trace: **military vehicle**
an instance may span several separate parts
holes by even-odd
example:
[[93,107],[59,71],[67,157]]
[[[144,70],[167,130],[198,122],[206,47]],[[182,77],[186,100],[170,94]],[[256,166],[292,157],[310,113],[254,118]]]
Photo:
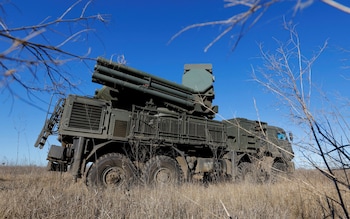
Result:
[[262,182],[273,181],[277,176],[292,172],[295,167],[292,160],[294,156],[289,137],[282,128],[271,126],[264,122],[238,118],[219,121],[213,119],[218,112],[218,107],[213,105],[214,94],[212,64],[185,64],[182,84],[177,84],[139,70],[98,57],[92,77],[93,82],[103,85],[101,89],[96,91],[93,97],[70,95],[58,101],[53,111],[47,119],[35,145],[37,147],[43,148],[48,137],[53,134],[57,134],[60,145],[51,145],[48,155],[49,169],[55,171],[70,171],[76,180],[82,177],[90,186],[109,186],[124,187],[140,182],[147,185],[177,184],[186,181],[200,181],[205,182],[226,180],[237,181],[252,180]]

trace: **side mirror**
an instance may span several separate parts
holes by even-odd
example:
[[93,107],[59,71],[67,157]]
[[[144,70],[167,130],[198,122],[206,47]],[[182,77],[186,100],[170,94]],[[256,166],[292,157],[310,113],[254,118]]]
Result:
[[290,131],[289,136],[290,141],[293,141],[293,132],[292,134]]

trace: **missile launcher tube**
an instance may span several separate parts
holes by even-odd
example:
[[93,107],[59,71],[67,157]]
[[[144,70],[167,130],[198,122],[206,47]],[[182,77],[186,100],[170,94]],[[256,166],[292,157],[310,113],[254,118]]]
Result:
[[[172,95],[182,97],[180,98],[192,100],[193,98],[191,93],[189,92],[185,92],[174,89],[173,88],[168,86],[164,86],[160,84],[155,80],[153,78],[145,79],[137,77],[112,69],[102,66],[96,66],[95,69],[96,74],[100,74],[109,75],[113,77],[114,78],[119,78],[119,80],[128,81],[137,85],[148,87],[149,89],[153,89],[168,93]],[[94,75],[93,78],[94,80]]]
[[[92,77],[92,81],[115,89],[123,87],[150,95],[156,97],[164,103],[171,103],[177,105],[184,111],[194,113],[198,115],[207,116],[209,118],[213,118],[214,111],[210,101],[199,101],[209,93],[213,91],[211,90],[199,91],[183,85],[174,83],[170,81],[161,78],[136,69],[112,62],[103,58],[98,58]],[[203,102],[207,106],[204,108],[202,107]]]
[[148,89],[147,87],[143,86],[136,85],[131,83],[114,78],[111,78],[105,75],[101,74],[95,72],[93,76],[93,81],[96,82],[107,85],[108,86],[113,87],[117,85],[125,87],[132,89],[148,94],[156,96],[160,98],[166,99],[179,104],[192,107],[194,106],[194,103],[190,101],[183,100],[179,98],[173,96],[158,92],[158,91]]
[[155,81],[160,84],[164,84],[174,89],[191,94],[197,92],[193,89],[170,81],[153,75],[147,73],[134,68],[112,62],[106,59],[99,57],[97,61],[96,67],[97,66],[102,66],[122,72],[138,77],[143,78],[152,78],[152,81]]

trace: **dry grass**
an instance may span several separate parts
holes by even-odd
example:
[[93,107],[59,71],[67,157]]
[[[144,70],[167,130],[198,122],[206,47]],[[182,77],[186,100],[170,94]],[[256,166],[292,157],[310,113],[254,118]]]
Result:
[[[46,172],[44,168],[34,167],[0,167],[0,218],[228,218],[223,203],[232,218],[323,218],[327,215],[322,207],[326,206],[325,194],[336,197],[332,184],[325,178],[316,172],[312,171],[297,171],[292,180],[270,185],[237,184],[231,183],[210,185],[206,187],[198,184],[186,184],[182,186],[153,189],[141,187],[135,187],[128,191],[123,191],[110,189],[102,190],[88,188],[81,182],[73,183],[72,178],[68,173]],[[347,204],[350,199],[347,194]]]

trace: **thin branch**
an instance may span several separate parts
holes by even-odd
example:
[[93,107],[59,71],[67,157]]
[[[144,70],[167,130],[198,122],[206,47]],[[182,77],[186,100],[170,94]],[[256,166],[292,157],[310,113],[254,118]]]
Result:
[[58,19],[59,20],[63,20],[64,17],[77,5],[81,2],[81,0],[77,0],[75,3],[72,3],[74,4],[70,6]]
[[[227,0],[227,2],[231,2],[225,5],[225,7],[229,7],[244,6],[248,8],[240,13],[234,15],[227,19],[200,23],[193,24],[186,27],[182,29],[173,36],[171,38],[168,43],[171,43],[174,39],[178,37],[185,32],[195,28],[203,27],[208,26],[218,26],[216,25],[228,26],[219,34],[204,48],[205,53],[210,48],[224,36],[234,29],[234,28],[238,26],[242,26],[238,34],[238,37],[232,49],[233,50],[235,49],[243,35],[251,28],[255,25],[258,20],[260,19],[270,6],[280,1],[279,0],[261,1],[255,0],[257,1],[241,0]],[[262,10],[253,21],[251,21],[249,25],[246,25],[251,17],[261,10]]]
[[66,44],[66,43],[70,41],[75,37],[85,32],[88,32],[93,30],[91,29],[83,29],[85,30],[81,30],[75,33],[64,40],[63,42],[56,46],[56,48],[59,48]]
[[[263,51],[261,53],[265,64],[264,68],[259,69],[262,79],[258,77],[257,72],[253,69],[253,79],[283,100],[282,104],[290,109],[293,119],[299,118],[299,125],[303,123],[312,137],[312,143],[305,143],[305,148],[321,158],[321,166],[316,164],[308,157],[305,158],[324,175],[328,177],[332,182],[337,195],[335,199],[327,195],[326,198],[339,206],[342,210],[345,218],[349,218],[349,214],[347,208],[344,198],[344,194],[340,187],[345,186],[346,190],[350,190],[349,181],[345,170],[348,166],[350,159],[349,153],[346,147],[350,144],[343,144],[338,135],[341,137],[341,133],[347,134],[344,129],[347,123],[342,115],[344,126],[339,121],[331,124],[326,115],[322,120],[319,115],[312,112],[310,108],[311,92],[313,84],[312,81],[311,70],[317,59],[327,46],[327,40],[316,54],[310,60],[303,56],[300,40],[294,26],[285,26],[290,34],[290,39],[285,43],[278,42],[278,47],[275,54],[270,54]],[[336,177],[333,168],[335,164],[340,166],[346,176],[345,180]],[[343,132],[337,132],[332,128],[338,124]],[[321,122],[327,124],[322,127]]]
[[[105,22],[104,15],[99,14],[87,16],[85,15],[88,7],[92,1],[88,1],[83,7],[79,17],[66,18],[68,14],[72,12],[83,0],[78,0],[72,4],[69,8],[64,11],[59,18],[51,20],[50,15],[37,24],[17,27],[9,27],[1,20],[0,38],[5,42],[8,42],[8,48],[0,52],[0,67],[2,72],[0,75],[0,89],[6,88],[9,92],[10,84],[15,82],[19,84],[23,89],[35,91],[53,91],[61,93],[68,88],[75,88],[76,84],[72,80],[69,73],[62,69],[62,64],[75,60],[82,61],[95,60],[95,58],[89,58],[90,49],[84,54],[77,54],[69,49],[63,49],[63,46],[71,42],[79,36],[83,34],[87,34],[93,30],[89,26],[89,20],[96,20]],[[70,24],[83,23],[83,29],[77,30],[73,33],[67,36],[64,32],[65,28],[70,33]],[[21,75],[28,71],[33,79],[30,83],[23,80]],[[50,34],[57,36],[61,35],[65,38],[58,43],[49,42],[49,39],[57,39]],[[63,32],[56,32],[57,24],[61,24]],[[25,33],[25,37],[17,37],[23,35]],[[48,84],[46,83],[45,79],[48,79]]]
[[323,2],[337,9],[346,13],[350,14],[350,7],[342,4],[337,1],[331,0],[320,0]]

